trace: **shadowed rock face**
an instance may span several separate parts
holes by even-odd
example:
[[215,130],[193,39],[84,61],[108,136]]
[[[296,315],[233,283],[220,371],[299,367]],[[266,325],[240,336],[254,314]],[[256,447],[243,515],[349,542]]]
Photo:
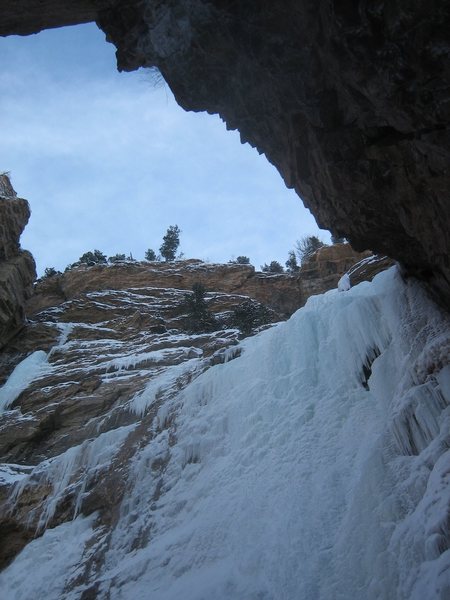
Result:
[[[425,280],[441,302],[450,303],[449,169],[450,135],[448,130],[450,70],[448,34],[450,27],[450,5],[433,0],[357,2],[314,0],[288,0],[278,3],[266,0],[255,3],[230,0],[179,0],[119,2],[57,2],[58,10],[49,10],[55,2],[14,2],[8,0],[0,7],[0,34],[26,33],[57,24],[57,14],[64,12],[59,25],[95,19],[117,48],[118,68],[124,70],[158,66],[183,109],[221,114],[230,129],[239,129],[242,140],[256,147],[278,168],[287,186],[295,188],[322,227],[349,239],[356,250],[370,249],[401,261],[407,272]],[[11,13],[20,21],[14,29]],[[20,14],[16,6],[29,8]]]
[[[6,35],[13,34],[26,35],[38,32],[44,29],[91,22],[96,19],[100,10],[110,7],[117,2],[113,0],[30,0],[5,0],[0,7],[1,20],[0,29],[0,35]],[[122,5],[127,3],[122,1]]]

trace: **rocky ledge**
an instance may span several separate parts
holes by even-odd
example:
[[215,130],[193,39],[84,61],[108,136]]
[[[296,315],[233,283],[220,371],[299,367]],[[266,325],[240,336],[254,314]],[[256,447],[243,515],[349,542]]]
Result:
[[171,262],[128,262],[76,267],[62,274],[39,280],[35,287],[34,294],[27,304],[27,314],[31,317],[39,311],[77,297],[87,292],[107,290],[123,290],[138,287],[161,288],[173,288],[190,291],[194,283],[201,283],[209,291],[248,296],[265,305],[275,312],[278,319],[285,319],[304,304],[309,296],[324,292],[337,286],[340,276],[361,260],[372,255],[370,252],[360,253],[354,251],[349,244],[337,244],[322,248],[301,266],[296,274],[274,274],[259,272],[251,265],[206,263],[196,259]]

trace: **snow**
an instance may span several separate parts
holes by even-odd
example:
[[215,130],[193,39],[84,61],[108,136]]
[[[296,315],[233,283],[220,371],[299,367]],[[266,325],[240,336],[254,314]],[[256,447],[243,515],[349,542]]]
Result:
[[5,383],[0,389],[0,413],[8,409],[25,389],[35,380],[50,372],[51,367],[47,359],[47,354],[43,351],[35,351],[18,364]]
[[202,350],[194,347],[178,347],[172,348],[167,348],[148,352],[136,353],[121,356],[105,362],[103,366],[107,371],[118,371],[138,368],[142,365],[153,364],[167,360],[174,359],[182,359],[188,356],[202,356]]
[[347,291],[351,288],[350,277],[348,273],[345,273],[340,279],[338,283],[338,290],[342,292],[343,291]]
[[[170,392],[178,380],[189,373],[194,374],[201,365],[201,358],[193,358],[176,365],[171,366],[165,369],[159,374],[153,377],[143,390],[134,396],[130,402],[129,407],[131,411],[140,416],[144,415],[148,408],[154,404],[159,394],[167,390]],[[159,419],[164,422],[166,413],[163,406]],[[201,351],[197,349],[200,356]]]
[[9,569],[0,574],[0,589],[3,590],[2,596],[5,600],[44,599],[56,598],[68,600],[74,600],[78,597],[65,592],[65,588],[79,576],[83,574],[80,565],[80,560],[92,534],[92,525],[95,515],[85,518],[78,517],[75,521],[62,524],[55,528],[46,530],[44,535],[28,544],[20,554],[20,560],[13,563]]
[[67,341],[69,336],[73,330],[76,325],[75,323],[66,323],[62,322],[64,323],[58,323],[58,328],[60,331],[60,338],[59,336],[57,347],[60,347],[66,344]]
[[362,259],[356,263],[348,270],[348,274],[350,275],[356,271],[357,270],[361,269],[361,267],[369,265],[373,263],[376,263],[383,260],[387,258],[386,256],[382,255],[372,255],[363,259]]
[[33,469],[31,467],[9,463],[0,464],[0,485],[8,485],[13,484],[27,476],[27,474]]
[[[165,473],[166,492],[152,512],[152,543],[133,555],[122,555],[118,542],[131,526],[126,520],[119,525],[109,555],[111,572],[105,574],[104,593],[120,599],[150,595],[158,600],[186,599],[343,599],[443,599],[445,586],[450,586],[450,555],[425,556],[426,545],[436,546],[434,530],[447,519],[447,498],[427,481],[434,464],[432,456],[426,458],[405,453],[392,432],[393,415],[419,401],[425,416],[428,396],[422,394],[424,384],[411,369],[423,353],[410,342],[419,336],[429,341],[447,326],[415,286],[405,288],[395,270],[379,275],[374,284],[359,285],[344,295],[333,292],[313,298],[288,322],[245,342],[243,357],[209,370],[195,380],[183,393],[183,405],[177,423],[177,440]],[[140,468],[131,496],[136,504],[152,483]],[[435,480],[443,486],[442,474],[450,465],[450,454],[443,450],[434,468]],[[445,436],[448,405],[439,418],[431,398],[428,421],[439,420]],[[363,385],[363,365],[370,355],[373,361],[367,389]],[[400,433],[402,440],[408,439],[409,431],[405,425]],[[440,387],[438,380],[430,374],[427,383]],[[423,526],[432,516],[437,526]],[[147,447],[146,451],[156,455],[159,449]]]
[[[427,298],[416,282],[403,283],[395,267],[341,294],[336,290],[314,297],[289,320],[242,342],[241,356],[202,372],[200,358],[171,367],[152,380],[129,406],[143,416],[159,397],[157,425],[128,464],[125,496],[117,513],[121,515],[106,543],[102,536],[87,549],[81,548],[92,532],[81,518],[55,528],[31,543],[2,574],[0,583],[12,599],[32,597],[50,600],[80,598],[86,584],[66,586],[76,561],[87,561],[96,547],[106,552],[89,584],[97,583],[97,600],[153,599],[158,600],[390,600],[446,600],[450,595],[449,507],[450,503],[450,328],[448,320]],[[69,472],[95,469],[97,450],[73,461],[68,451],[47,474],[58,495],[58,482],[73,480]],[[198,376],[180,392],[173,391],[178,379],[193,372]],[[111,434],[100,447],[117,449],[125,439]],[[44,561],[50,548],[55,561]],[[107,451],[100,462],[112,460]],[[165,465],[159,471],[151,466],[156,463]]]

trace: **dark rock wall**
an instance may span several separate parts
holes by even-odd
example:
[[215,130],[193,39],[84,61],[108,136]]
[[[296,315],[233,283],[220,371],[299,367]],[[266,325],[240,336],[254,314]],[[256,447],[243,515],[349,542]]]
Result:
[[279,170],[288,186],[294,187],[322,226],[348,238],[357,250],[370,249],[399,259],[409,272],[429,281],[442,297],[450,299],[449,226],[449,100],[450,65],[449,60],[450,3],[437,2],[365,2],[295,1],[279,3],[264,1],[254,3],[194,0],[183,3],[167,0],[163,3],[144,3],[135,38],[128,22],[122,24],[116,13],[107,15],[99,21],[117,47],[119,69],[134,69],[141,65],[156,65],[161,70],[183,108],[219,113],[230,128],[239,128],[242,139],[257,147]]
[[[100,10],[107,8],[119,1],[117,0],[3,0],[0,4],[0,35],[18,34],[25,35],[38,32],[44,29],[90,22],[96,19]],[[121,2],[123,6],[127,2]]]
[[[126,70],[155,66],[160,69],[182,107],[186,109],[220,114],[230,128],[240,130],[242,140],[256,147],[277,167],[288,186],[295,189],[323,227],[349,239],[356,250],[370,249],[401,261],[407,272],[425,280],[443,303],[450,303],[449,169],[450,61],[450,3],[436,0],[359,0],[298,0],[245,2],[234,0],[142,0],[99,3],[92,0],[97,22],[117,48],[118,69]],[[73,22],[79,9],[80,21],[87,18],[81,7],[87,2],[59,3],[72,13]],[[10,0],[0,10],[0,22],[9,12]],[[0,34],[14,33],[13,29],[0,28]],[[38,0],[28,0],[28,5],[33,8]]]

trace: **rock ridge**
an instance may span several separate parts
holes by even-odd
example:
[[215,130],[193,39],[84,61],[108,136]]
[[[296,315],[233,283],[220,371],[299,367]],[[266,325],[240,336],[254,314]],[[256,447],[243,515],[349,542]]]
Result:
[[337,286],[340,277],[352,266],[359,261],[371,255],[371,252],[361,253],[355,252],[348,243],[323,247],[294,274],[271,274],[256,271],[252,265],[206,263],[196,259],[191,259],[172,262],[137,262],[75,267],[62,274],[39,280],[36,285],[34,294],[27,303],[27,313],[30,317],[49,307],[55,306],[89,292],[108,290],[121,290],[141,287],[162,288],[171,288],[190,291],[194,283],[202,283],[208,291],[249,296],[273,310],[280,319],[285,319],[304,304],[310,295],[321,293]]

